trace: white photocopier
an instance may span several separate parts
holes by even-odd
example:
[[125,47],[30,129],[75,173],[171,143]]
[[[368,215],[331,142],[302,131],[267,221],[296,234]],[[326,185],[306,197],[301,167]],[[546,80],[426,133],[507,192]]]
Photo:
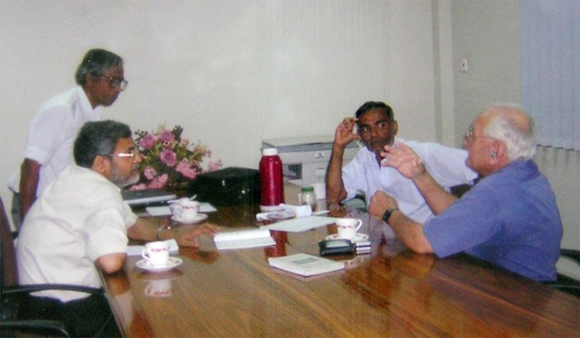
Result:
[[[325,182],[327,168],[330,158],[334,136],[314,136],[290,138],[271,139],[262,141],[262,148],[277,148],[279,156],[283,165],[283,173],[285,181],[297,184],[301,186],[308,185],[318,182]],[[352,141],[345,149],[343,161],[343,166],[349,163],[354,157],[359,149],[359,145],[356,141]]]

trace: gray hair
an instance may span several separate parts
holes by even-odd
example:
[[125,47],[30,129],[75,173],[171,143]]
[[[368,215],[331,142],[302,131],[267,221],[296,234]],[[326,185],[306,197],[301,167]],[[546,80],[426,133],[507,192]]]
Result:
[[131,138],[132,133],[130,127],[123,123],[110,120],[98,121],[86,122],[81,129],[75,140],[73,148],[73,156],[76,164],[82,167],[91,168],[97,156],[111,156],[114,152],[118,140],[122,138]]
[[79,65],[75,74],[75,80],[78,85],[83,86],[86,84],[86,75],[90,74],[93,77],[97,77],[104,74],[108,69],[119,66],[123,66],[123,59],[115,53],[102,49],[92,49],[87,52]]
[[493,106],[485,110],[483,114],[490,114],[491,120],[484,131],[484,135],[501,141],[505,143],[507,148],[507,155],[510,162],[519,159],[532,159],[536,152],[536,144],[535,127],[533,119],[523,107],[514,105]]

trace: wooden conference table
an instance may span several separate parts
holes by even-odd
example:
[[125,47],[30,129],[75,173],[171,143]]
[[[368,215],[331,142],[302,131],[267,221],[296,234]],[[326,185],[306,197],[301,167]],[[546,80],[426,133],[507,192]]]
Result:
[[[183,264],[171,271],[160,273],[144,272],[134,265],[141,257],[129,257],[122,272],[102,277],[106,292],[122,334],[127,337],[412,337],[580,337],[579,318],[580,302],[577,298],[538,283],[490,266],[463,254],[442,260],[430,255],[415,254],[393,239],[394,235],[385,223],[355,209],[347,210],[348,216],[362,219],[364,224],[359,232],[368,234],[372,243],[372,253],[365,256],[339,257],[347,263],[345,271],[307,278],[303,278],[271,268],[266,261],[268,257],[302,252],[318,255],[317,242],[336,231],[334,224],[302,233],[272,232],[276,246],[228,251],[217,251],[210,237],[200,238],[200,249],[180,248],[178,257],[183,258]],[[225,231],[256,226],[255,214],[258,210],[253,206],[222,207],[208,216],[208,221],[221,227]]]

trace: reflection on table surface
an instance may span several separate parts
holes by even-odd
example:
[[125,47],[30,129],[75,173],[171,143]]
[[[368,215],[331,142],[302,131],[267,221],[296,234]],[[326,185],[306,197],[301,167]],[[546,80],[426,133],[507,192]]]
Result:
[[[394,239],[393,231],[383,222],[370,217],[367,213],[349,209],[338,215],[359,218],[365,223],[359,232],[368,234],[372,245],[371,255],[335,257],[347,263],[344,271],[305,278],[272,268],[267,263],[267,257],[289,255],[301,252],[318,255],[318,242],[336,231],[334,224],[302,233],[271,232],[277,245],[263,248],[217,251],[210,237],[200,238],[200,249],[180,248],[179,256],[184,263],[173,270],[161,273],[152,273],[140,270],[134,265],[140,257],[129,257],[122,272],[102,277],[109,300],[123,335],[130,337],[364,337],[446,336],[467,337],[481,336],[496,337],[579,337],[580,301],[574,297],[525,278],[510,273],[465,255],[439,259],[432,255],[416,255]],[[225,231],[261,225],[255,220],[256,206],[224,207],[209,215],[208,221],[219,226]]]

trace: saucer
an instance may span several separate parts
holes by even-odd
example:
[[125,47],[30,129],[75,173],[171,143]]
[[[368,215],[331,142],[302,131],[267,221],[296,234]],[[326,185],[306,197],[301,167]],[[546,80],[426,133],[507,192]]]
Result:
[[181,258],[173,257],[169,257],[169,260],[167,265],[161,266],[152,266],[146,259],[142,259],[137,262],[136,265],[139,268],[152,272],[162,272],[170,270],[182,264],[182,262],[183,262]]
[[206,214],[198,214],[195,218],[186,220],[184,220],[175,216],[172,216],[171,219],[181,224],[193,224],[198,223],[204,220],[208,217]]
[[269,212],[264,215],[265,219],[274,221],[275,220],[280,220],[289,219],[294,217],[296,216],[292,213],[285,211],[276,211],[272,212]]
[[[368,240],[369,236],[367,234],[357,233],[356,232],[355,238],[351,241],[353,242],[357,242],[364,241]],[[338,235],[339,234],[333,234],[328,236],[324,239],[329,240],[335,240],[340,239]]]

